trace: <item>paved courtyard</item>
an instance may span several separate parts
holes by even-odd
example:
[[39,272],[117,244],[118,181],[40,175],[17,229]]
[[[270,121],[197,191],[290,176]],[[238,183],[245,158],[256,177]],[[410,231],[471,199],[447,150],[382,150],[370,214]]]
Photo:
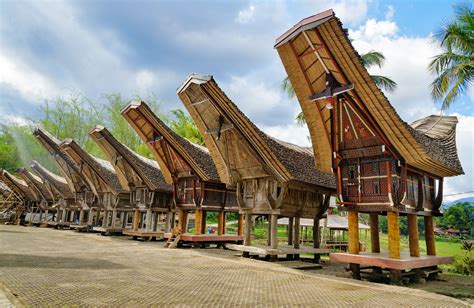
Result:
[[35,306],[176,306],[279,306],[283,305],[326,306],[417,306],[442,307],[469,306],[459,300],[423,291],[399,287],[356,281],[328,276],[311,274],[260,261],[229,257],[214,249],[203,250],[185,249],[164,249],[161,242],[136,242],[124,237],[105,237],[95,234],[85,234],[68,231],[0,225],[0,306],[14,305]]

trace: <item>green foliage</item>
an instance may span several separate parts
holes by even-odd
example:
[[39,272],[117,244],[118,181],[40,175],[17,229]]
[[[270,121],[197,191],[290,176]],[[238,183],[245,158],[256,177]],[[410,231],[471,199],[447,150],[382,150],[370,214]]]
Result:
[[179,135],[195,143],[200,145],[204,145],[204,141],[200,132],[191,117],[184,112],[183,110],[179,109],[175,109],[170,112],[174,115],[175,119],[171,120],[169,123],[171,129]]
[[472,258],[473,242],[468,241],[464,241],[462,244],[462,249],[466,251],[464,256],[460,258],[456,258],[455,262],[453,264],[454,271],[459,274],[466,275],[470,275],[474,274],[474,259]]
[[468,230],[472,231],[474,227],[473,223],[474,219],[474,207],[471,203],[467,202],[463,202],[451,206],[445,211],[443,216],[437,219],[437,225],[442,228],[450,228],[457,229],[461,231]]
[[474,11],[471,4],[467,3],[462,3],[454,6],[455,14],[455,19],[443,25],[434,38],[436,42],[443,51],[442,53],[434,57],[427,68],[437,76],[431,84],[431,92],[432,98],[436,101],[441,101],[441,107],[444,111],[459,97],[468,92],[469,88],[474,82]]

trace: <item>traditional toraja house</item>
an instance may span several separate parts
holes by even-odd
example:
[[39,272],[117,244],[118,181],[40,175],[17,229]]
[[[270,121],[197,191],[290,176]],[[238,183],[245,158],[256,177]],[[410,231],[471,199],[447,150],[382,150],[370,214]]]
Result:
[[[237,188],[237,199],[240,213],[245,215],[245,246],[233,247],[248,253],[256,250],[250,246],[251,215],[268,215],[270,236],[269,241],[268,254],[277,253],[278,244],[277,229],[277,217],[290,217],[295,219],[295,235],[294,248],[278,249],[278,254],[299,254],[299,218],[311,218],[317,224],[329,205],[329,196],[335,192],[334,174],[321,172],[313,168],[314,162],[311,150],[275,139],[267,135],[255,126],[223,92],[211,76],[191,74],[178,90],[178,94],[194,120],[210,150],[221,179],[230,186]],[[316,240],[314,249],[305,252],[321,253]]]
[[[179,221],[176,230],[181,233],[179,240],[196,244],[213,243],[239,242],[243,241],[242,232],[242,224],[240,219],[238,235],[225,235],[225,220],[226,212],[237,212],[238,208],[235,199],[235,190],[229,189],[220,180],[217,170],[209,153],[206,148],[190,142],[176,134],[155,115],[144,102],[132,102],[122,110],[122,114],[152,151],[158,163],[166,181],[173,185],[173,206],[177,208]],[[218,235],[204,235],[206,228],[206,216],[208,211],[218,211]],[[187,217],[189,212],[194,212],[195,216],[194,234],[188,233]],[[172,236],[166,233],[167,237]]]
[[0,168],[0,222],[15,222],[16,218],[17,211],[23,206],[21,200],[12,189],[8,188],[10,187],[2,181],[2,174],[3,170]]
[[33,213],[35,219],[37,215],[40,216],[31,223],[35,224],[39,224],[43,223],[46,224],[49,219],[49,213],[52,208],[54,199],[52,193],[48,189],[43,180],[39,177],[33,174],[24,167],[17,170],[18,175],[20,176],[35,193],[38,199],[39,199],[38,206],[35,213]]
[[17,219],[26,218],[27,214],[31,219],[31,213],[35,212],[39,204],[40,200],[35,191],[31,188],[28,185],[25,181],[13,175],[7,171],[0,169],[1,175],[1,179],[11,190],[15,192],[16,196],[21,200],[21,205],[18,209],[17,214]]
[[[91,210],[98,207],[97,201],[97,197],[91,189],[91,184],[87,181],[86,177],[82,175],[77,165],[59,147],[60,141],[45,130],[41,128],[36,128],[33,134],[39,142],[50,154],[54,159],[68,185],[69,189],[75,198],[60,198],[57,209],[57,217],[55,222],[50,222],[48,225],[60,227],[68,226],[80,229],[95,225],[99,219],[94,220],[94,216],[90,214]],[[62,194],[66,194],[66,191],[61,191]],[[78,223],[75,224],[76,219]]]
[[[371,78],[333,11],[329,10],[304,19],[278,38],[275,45],[301,106],[310,131],[317,169],[326,172],[333,171],[337,177],[337,192],[340,206],[349,212],[349,254],[331,254],[332,260],[351,264],[355,277],[359,277],[359,264],[377,267],[375,273],[380,273],[380,268],[390,269],[392,278],[397,281],[404,270],[435,267],[439,264],[452,262],[452,257],[436,257],[433,223],[433,216],[441,215],[439,210],[442,199],[444,177],[458,175],[463,173],[456,151],[455,140],[456,118],[432,116],[409,125],[402,120],[384,95]],[[371,223],[372,253],[359,254],[357,225],[359,212],[370,213]],[[407,215],[411,253],[407,256],[400,254],[399,224],[399,215]],[[388,254],[381,253],[378,235],[378,214],[388,215],[389,241]],[[417,216],[423,216],[427,252],[427,256],[421,256],[419,249]]]
[[55,217],[53,217],[52,222],[57,222],[60,214],[57,210],[61,204],[74,204],[76,203],[74,195],[69,186],[65,178],[57,175],[47,169],[35,160],[30,163],[30,168],[36,172],[36,173],[42,180],[47,189],[50,193],[52,197],[54,210],[56,213]]
[[[158,238],[162,238],[165,232],[170,232],[173,214],[169,211],[172,199],[172,189],[171,185],[167,184],[159,167],[158,163],[154,160],[146,158],[138,154],[117,140],[107,129],[102,126],[96,126],[89,134],[92,139],[96,142],[106,155],[109,161],[113,167],[121,185],[122,189],[130,192],[130,201],[131,205],[134,209],[134,213],[132,221],[132,228],[123,230],[123,234],[130,235],[135,239],[138,237],[146,239]],[[160,216],[165,216],[165,224],[164,229],[159,226]]]
[[[98,203],[103,211],[102,226],[94,226],[93,230],[104,234],[121,233],[126,226],[128,213],[131,211],[130,202],[130,197],[129,192],[123,189],[113,167],[109,162],[96,157],[88,153],[72,139],[67,138],[60,145],[61,150],[65,152],[75,163],[78,168],[80,173],[84,175],[90,184],[91,189],[98,198]],[[96,217],[100,217],[99,211]]]

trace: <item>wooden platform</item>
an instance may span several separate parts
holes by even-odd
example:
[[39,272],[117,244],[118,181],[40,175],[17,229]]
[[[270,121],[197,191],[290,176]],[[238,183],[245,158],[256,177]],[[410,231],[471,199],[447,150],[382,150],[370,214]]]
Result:
[[[209,235],[196,235],[188,233],[184,233],[186,234],[182,234],[180,238],[181,242],[185,242],[206,243],[238,243],[243,242],[243,236],[233,235],[217,235],[213,234]],[[164,236],[166,239],[170,237],[172,233],[165,233]]]
[[165,233],[162,231],[151,231],[139,230],[135,231],[130,229],[124,229],[122,232],[123,235],[133,236],[134,240],[137,237],[143,238],[143,239],[147,238],[151,238],[160,239],[164,238]]
[[104,235],[117,234],[121,234],[123,233],[123,229],[121,228],[113,228],[105,227],[107,228],[101,227],[93,227],[92,230],[94,232],[99,232]]
[[247,252],[251,254],[266,255],[286,255],[309,254],[329,254],[331,250],[327,249],[315,248],[307,247],[295,248],[292,246],[282,245],[275,249],[274,249],[269,246],[256,246],[234,245],[226,245],[227,248],[233,250]]
[[366,266],[374,266],[382,268],[401,270],[406,270],[429,267],[436,266],[442,264],[448,264],[453,262],[454,258],[451,256],[437,256],[423,255],[419,257],[411,257],[406,253],[401,255],[401,259],[390,259],[386,253],[361,253],[357,255],[356,254],[342,253],[330,253],[330,261],[334,262],[356,264]]

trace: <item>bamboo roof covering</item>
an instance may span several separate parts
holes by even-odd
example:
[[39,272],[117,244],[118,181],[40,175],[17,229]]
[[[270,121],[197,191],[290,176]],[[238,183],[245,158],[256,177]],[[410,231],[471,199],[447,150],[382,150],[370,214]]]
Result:
[[[277,39],[275,45],[301,106],[311,134],[317,169],[328,172],[331,168],[332,153],[330,139],[330,131],[329,110],[325,108],[323,100],[311,100],[310,96],[323,92],[326,88],[326,73],[331,73],[340,85],[354,85],[353,89],[344,94],[346,98],[354,102],[366,112],[366,116],[371,119],[379,132],[386,139],[389,146],[393,147],[399,158],[414,167],[442,177],[458,175],[463,173],[457,154],[453,155],[452,144],[446,145],[445,140],[436,138],[414,129],[401,119],[382,91],[378,88],[362,63],[359,55],[352,45],[341,23],[332,10],[329,10],[304,19],[297,24]],[[451,137],[454,143],[454,130]],[[439,126],[439,130],[444,128]]]
[[128,190],[132,184],[135,187],[146,187],[152,191],[172,192],[172,186],[167,184],[161,171],[158,163],[154,160],[146,158],[138,154],[116,139],[105,127],[98,125],[89,133],[90,137],[96,142],[106,155],[109,161],[115,170],[123,189]]
[[1,173],[2,177],[2,181],[10,187],[10,189],[23,198],[28,199],[26,200],[34,202],[36,201],[40,201],[38,197],[34,191],[29,187],[25,181],[13,175],[7,171],[2,169]]
[[61,143],[60,147],[75,163],[78,167],[80,172],[85,176],[92,185],[92,189],[97,193],[103,193],[110,192],[115,195],[126,192],[122,187],[113,167],[109,162],[94,156],[88,153],[73,140],[68,138]]
[[50,201],[54,199],[51,193],[48,189],[43,180],[39,177],[33,174],[25,168],[18,168],[17,172],[21,178],[25,181],[30,188],[35,191],[37,196],[43,200]]
[[[243,114],[240,110],[226,95],[211,76],[191,74],[178,90],[178,94],[196,123],[207,144],[218,169],[221,178],[229,184],[236,184],[230,177],[243,178],[256,178],[270,175],[283,182],[296,181],[331,189],[335,188],[334,174],[320,172],[314,168],[314,158],[311,150],[297,145],[281,141],[271,137],[263,132]],[[236,171],[239,175],[233,175]]]
[[65,178],[55,174],[47,169],[35,160],[30,163],[30,168],[32,168],[39,176],[45,182],[49,184],[53,191],[52,192],[55,197],[60,197],[64,199],[74,199],[74,194],[70,189],[68,184]]
[[175,133],[161,120],[153,113],[146,103],[135,101],[123,108],[122,114],[130,124],[137,132],[141,139],[149,146],[153,153],[167,182],[170,184],[174,183],[173,178],[178,176],[178,174],[188,173],[188,175],[194,174],[204,181],[221,182],[213,161],[207,148],[193,143]]
[[90,184],[87,180],[79,171],[78,167],[70,157],[63,152],[60,148],[60,144],[61,142],[45,130],[41,128],[36,128],[33,134],[39,142],[50,154],[54,159],[58,166],[69,187],[70,191],[74,193],[80,192],[84,189],[92,190]]

